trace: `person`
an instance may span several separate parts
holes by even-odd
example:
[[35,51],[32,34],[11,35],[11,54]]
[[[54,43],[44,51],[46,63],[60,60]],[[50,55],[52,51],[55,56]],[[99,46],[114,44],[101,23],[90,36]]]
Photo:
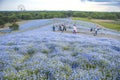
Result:
[[55,31],[55,25],[53,25],[53,31]]
[[66,27],[67,26],[63,25],[62,24],[63,28],[62,32],[65,31],[66,31]]
[[57,30],[62,31],[62,29],[61,25],[59,25],[59,29]]
[[61,32],[63,32],[63,25],[61,25]]
[[98,32],[98,29],[96,27],[95,31],[94,36],[96,36]]
[[90,28],[90,32],[94,31],[93,30],[93,28]]
[[77,32],[77,28],[75,24],[73,27],[73,34],[76,34]]

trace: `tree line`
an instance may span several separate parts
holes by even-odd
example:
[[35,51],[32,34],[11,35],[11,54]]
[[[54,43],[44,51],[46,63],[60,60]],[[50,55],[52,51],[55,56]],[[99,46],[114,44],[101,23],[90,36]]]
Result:
[[1,11],[0,14],[0,25],[5,25],[3,24],[10,22],[8,23],[12,23],[20,20],[24,20],[39,19],[46,19],[55,18],[59,18],[74,17],[80,17],[92,19],[110,19],[115,20],[120,19],[120,12],[88,12],[74,11],[10,11],[12,12],[8,11]]

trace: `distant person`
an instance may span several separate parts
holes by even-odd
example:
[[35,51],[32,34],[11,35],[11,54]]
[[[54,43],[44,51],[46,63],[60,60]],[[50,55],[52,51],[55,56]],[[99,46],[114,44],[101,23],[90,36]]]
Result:
[[62,24],[63,28],[62,32],[65,31],[66,31],[66,27],[67,26],[63,25]]
[[100,30],[96,28],[94,34],[95,37],[98,33],[98,30]]
[[73,34],[76,34],[77,32],[77,28],[75,24],[73,27]]
[[57,30],[62,31],[62,29],[61,25],[59,25],[59,29]]
[[53,31],[55,31],[55,25],[53,25]]
[[63,32],[63,25],[61,25],[61,32]]
[[90,28],[90,32],[94,31],[93,30],[93,28]]

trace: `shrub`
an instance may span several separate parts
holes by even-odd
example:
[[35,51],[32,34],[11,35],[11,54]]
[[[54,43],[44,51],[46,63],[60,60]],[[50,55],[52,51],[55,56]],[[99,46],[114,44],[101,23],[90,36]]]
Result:
[[3,28],[5,23],[4,21],[0,20],[0,28]]
[[6,23],[2,20],[0,20],[0,25],[4,25]]
[[8,27],[12,30],[19,30],[19,25],[15,23],[14,23],[10,26]]

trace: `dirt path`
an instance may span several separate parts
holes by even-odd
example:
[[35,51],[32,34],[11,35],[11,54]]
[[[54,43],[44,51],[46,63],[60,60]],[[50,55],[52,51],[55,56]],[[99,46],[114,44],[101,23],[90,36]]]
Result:
[[[118,35],[114,35],[108,34],[98,33],[96,37],[102,37],[111,38],[115,39],[120,40],[120,36]],[[81,35],[82,34],[87,35],[94,36],[94,33],[92,32],[77,32],[77,34]],[[68,33],[73,34],[73,32],[71,31],[65,31],[62,33]],[[57,31],[55,32],[59,32],[61,31]]]

